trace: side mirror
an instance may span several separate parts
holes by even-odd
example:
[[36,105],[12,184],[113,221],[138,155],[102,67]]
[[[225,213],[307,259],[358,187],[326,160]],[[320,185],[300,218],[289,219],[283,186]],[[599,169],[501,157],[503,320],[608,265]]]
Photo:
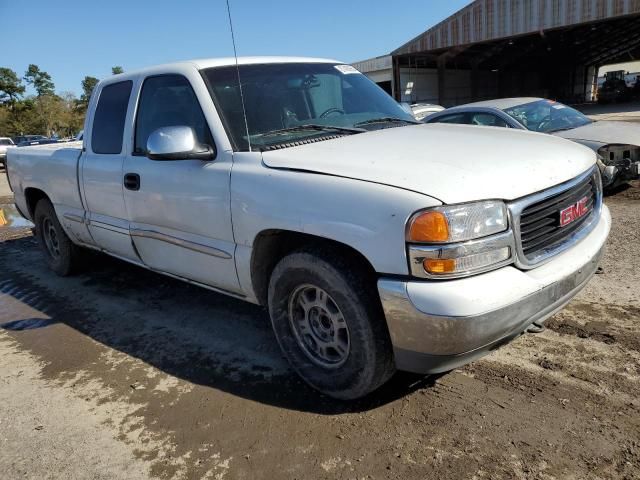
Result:
[[215,156],[215,150],[210,146],[199,143],[193,129],[187,126],[170,126],[159,128],[150,134],[147,141],[147,157],[152,160],[212,160]]

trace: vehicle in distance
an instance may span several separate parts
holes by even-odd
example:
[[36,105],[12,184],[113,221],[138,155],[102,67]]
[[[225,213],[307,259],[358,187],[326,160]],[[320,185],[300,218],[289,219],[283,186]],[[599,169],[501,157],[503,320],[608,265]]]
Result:
[[445,107],[438,105],[426,103],[415,103],[410,105],[410,107],[414,116],[417,120],[421,121],[433,114],[443,111]]
[[46,140],[49,138],[43,135],[21,135],[13,138],[13,141],[15,145],[19,145],[20,143],[27,142],[35,141]]
[[33,222],[47,263],[58,274],[67,275],[79,264],[81,248],[100,250],[120,259],[267,307],[278,342],[294,368],[306,382],[327,395],[343,399],[361,398],[381,385],[398,369],[427,373],[448,371],[491,351],[557,311],[581,289],[596,270],[610,227],[610,214],[602,202],[600,177],[593,151],[560,138],[496,129],[489,132],[462,126],[421,124],[370,80],[350,66],[332,60],[268,57],[232,59],[199,60],[154,67],[102,80],[91,97],[83,142],[10,149],[7,173],[18,209]]
[[626,78],[626,73],[623,69],[618,71],[613,71],[605,73],[605,81],[598,89],[597,93],[598,103],[607,103],[625,101],[631,100],[632,94],[632,90],[627,83]]
[[17,147],[22,147],[29,146],[42,145],[60,143],[64,143],[60,141],[60,140],[48,138],[43,138],[45,139],[33,140],[29,140],[21,142],[17,144]]
[[0,137],[0,164],[4,169],[6,164],[7,151],[8,147],[13,146],[14,146],[14,144],[11,138],[4,137]]
[[536,132],[547,133],[566,138],[589,147],[600,155],[602,163],[602,175],[605,189],[611,190],[631,180],[640,178],[640,125],[631,122],[609,121],[594,121],[575,109],[554,101],[540,98],[507,98],[478,102],[454,107],[426,118],[425,123],[450,123],[524,129]]

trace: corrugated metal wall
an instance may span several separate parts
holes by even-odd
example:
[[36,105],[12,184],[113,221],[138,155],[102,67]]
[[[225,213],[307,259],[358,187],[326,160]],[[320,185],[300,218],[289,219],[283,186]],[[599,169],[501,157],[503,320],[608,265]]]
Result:
[[392,68],[392,58],[390,55],[386,55],[365,60],[358,62],[352,64],[355,68],[362,72],[369,72],[390,69]]
[[394,55],[427,51],[508,37],[544,30],[622,16],[640,12],[640,0],[477,0],[460,11],[393,52]]

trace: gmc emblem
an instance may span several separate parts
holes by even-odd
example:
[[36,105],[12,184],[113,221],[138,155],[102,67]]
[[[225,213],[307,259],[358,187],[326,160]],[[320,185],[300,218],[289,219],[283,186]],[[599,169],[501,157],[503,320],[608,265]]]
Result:
[[588,197],[584,197],[576,203],[560,211],[560,226],[564,227],[568,225],[587,214],[589,210],[587,206],[589,199]]

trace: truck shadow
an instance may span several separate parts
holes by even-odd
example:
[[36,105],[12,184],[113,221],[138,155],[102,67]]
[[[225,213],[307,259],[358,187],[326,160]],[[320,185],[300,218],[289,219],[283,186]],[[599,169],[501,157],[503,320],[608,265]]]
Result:
[[354,402],[341,402],[321,395],[299,379],[282,356],[272,331],[268,315],[263,308],[169,278],[103,255],[92,255],[84,272],[75,277],[59,278],[42,266],[40,255],[31,237],[2,242],[6,253],[17,252],[23,260],[19,268],[11,264],[9,255],[0,258],[0,292],[47,314],[48,321],[29,323],[17,314],[5,320],[0,328],[26,335],[35,329],[43,336],[50,325],[62,323],[104,345],[141,360],[167,374],[185,381],[219,390],[251,400],[283,408],[329,415],[341,413],[367,411],[394,401],[418,389],[432,386],[436,378],[399,372],[390,382],[372,394]]

